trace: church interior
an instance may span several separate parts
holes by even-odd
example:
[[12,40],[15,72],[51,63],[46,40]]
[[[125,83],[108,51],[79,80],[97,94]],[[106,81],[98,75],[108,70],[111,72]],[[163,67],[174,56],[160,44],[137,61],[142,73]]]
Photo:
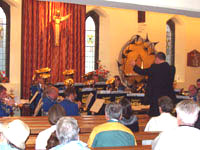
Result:
[[[124,96],[128,99],[132,109],[138,119],[139,125],[134,137],[136,148],[140,149],[151,150],[152,146],[142,147],[143,140],[154,140],[160,132],[151,132],[147,133],[145,127],[150,118],[162,114],[157,101],[154,104],[153,99],[158,100],[159,96],[169,96],[172,100],[177,99],[172,103],[177,103],[183,100],[190,99],[200,103],[200,45],[198,41],[200,33],[200,17],[199,0],[193,0],[192,4],[189,0],[170,1],[166,0],[162,1],[134,0],[24,0],[0,0],[0,115],[1,117],[1,92],[5,90],[9,95],[9,97],[15,100],[13,105],[5,101],[5,114],[10,109],[6,107],[12,106],[14,113],[14,117],[8,118],[0,117],[0,126],[3,121],[10,121],[16,119],[20,119],[30,126],[30,136],[26,144],[29,149],[34,149],[37,135],[42,131],[55,124],[51,124],[47,118],[50,108],[50,102],[52,107],[59,103],[66,110],[68,116],[74,116],[78,121],[80,129],[79,135],[81,140],[90,146],[90,134],[93,128],[102,123],[106,122],[104,115],[106,115],[107,105],[120,101]],[[162,71],[153,72],[157,64],[168,64],[160,68]],[[67,107],[65,97],[72,99],[70,103],[70,107]],[[155,114],[148,115],[150,110],[157,111]],[[165,89],[168,89],[167,94],[163,94]],[[148,99],[152,96],[152,100],[145,99],[146,95]],[[78,111],[71,110],[74,106]],[[162,81],[157,85],[157,79]],[[176,116],[174,108],[172,114]],[[1,128],[0,130],[0,142],[1,140]],[[154,78],[157,72],[159,74]],[[53,97],[51,100],[50,93]]]
[[[138,23],[138,10],[108,7],[99,4],[95,5],[91,5],[82,5],[83,8],[77,8],[73,11],[84,11],[78,15],[84,15],[80,17],[86,17],[89,12],[94,11],[99,17],[99,25],[98,54],[98,58],[110,73],[110,77],[119,74],[117,63],[121,50],[126,43],[135,35],[139,35],[145,39],[147,34],[151,42],[158,42],[155,48],[158,51],[162,51],[166,53],[167,42],[167,23],[170,19],[175,25],[174,60],[174,64],[176,67],[176,71],[175,80],[177,84],[177,88],[183,88],[187,91],[189,84],[194,84],[199,77],[199,68],[187,66],[187,53],[195,49],[199,50],[198,36],[200,31],[198,28],[200,21],[197,15],[193,16],[184,15],[184,10],[181,14],[165,13],[161,13],[154,11],[145,11],[145,22],[141,23]],[[34,70],[44,67],[52,67],[53,63],[60,63],[58,68],[61,67],[59,72],[53,71],[55,79],[51,80],[55,83],[57,81],[61,82],[63,79],[61,72],[67,69],[82,69],[76,77],[79,83],[81,80],[80,76],[85,74],[84,55],[85,47],[76,47],[70,48],[66,46],[72,46],[72,45],[62,45],[62,43],[54,49],[51,45],[55,46],[52,38],[51,41],[43,41],[48,35],[46,34],[53,34],[52,31],[45,31],[48,26],[53,25],[50,20],[46,20],[48,16],[43,15],[53,15],[58,8],[62,16],[66,15],[71,12],[63,9],[69,6],[63,6],[57,2],[54,5],[53,2],[31,1],[26,2],[21,0],[4,0],[2,1],[10,6],[10,28],[8,62],[2,62],[10,67],[6,67],[9,74],[9,82],[3,84],[10,90],[11,88],[18,97],[22,97],[22,86],[26,87],[23,92],[29,93],[28,85],[24,82],[30,82]],[[73,24],[72,15],[71,15],[66,22],[62,23],[61,27],[63,31],[60,31],[61,40],[64,38],[68,38],[72,44],[74,37],[69,38],[69,35],[63,36],[63,34],[73,34],[72,28],[74,27],[69,24]],[[73,43],[74,46],[84,45],[84,35],[81,35],[83,39],[77,43]],[[70,61],[78,61],[77,67],[75,64],[69,64],[66,59],[70,59]],[[63,60],[62,51],[66,51],[69,55]],[[50,47],[53,56],[55,52],[55,57],[48,56],[48,51]],[[28,79],[23,77],[23,74],[28,74]],[[81,24],[85,24],[85,19],[82,18]],[[76,48],[79,54],[73,55]],[[26,61],[32,61],[35,63],[26,64]],[[62,67],[65,60],[67,65]],[[48,65],[47,61],[53,62]],[[58,72],[60,77],[56,76]],[[50,7],[48,3],[52,3]],[[26,54],[28,58],[24,58]],[[24,66],[25,64],[32,66]],[[83,34],[86,32],[82,30]],[[46,45],[40,45],[41,43]]]

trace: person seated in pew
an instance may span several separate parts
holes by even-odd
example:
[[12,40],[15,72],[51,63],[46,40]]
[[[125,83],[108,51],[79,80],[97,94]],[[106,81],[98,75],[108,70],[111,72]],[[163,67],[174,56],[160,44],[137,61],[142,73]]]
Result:
[[56,127],[56,134],[58,139],[60,143],[61,144],[57,146],[52,148],[51,150],[89,150],[89,147],[88,149],[87,144],[79,140],[79,129],[78,125],[77,120],[71,117],[63,117],[57,122]]
[[122,116],[120,120],[121,123],[130,129],[131,129],[132,132],[138,132],[139,130],[138,119],[133,113],[133,112],[130,101],[124,98],[118,103],[121,104],[122,108]]
[[48,86],[45,90],[45,94],[43,99],[42,100],[43,103],[42,108],[43,115],[47,115],[48,114],[48,110],[55,104],[57,104],[58,93],[58,89],[56,87],[52,86]]
[[81,104],[80,103],[76,104],[75,102],[76,96],[76,90],[72,87],[70,87],[66,89],[65,92],[65,99],[59,103],[65,110],[66,111],[66,115],[69,116],[76,116],[80,115],[79,113],[79,109]]
[[178,127],[171,130],[162,132],[153,142],[152,145],[152,149],[155,150],[199,150],[200,148],[200,141],[199,143],[200,135],[200,130],[194,127],[194,123],[196,122],[198,115],[198,114],[200,110],[200,106],[195,102],[190,100],[184,100],[180,102],[176,105],[176,107]]
[[46,149],[47,143],[48,140],[51,135],[56,129],[56,124],[59,119],[64,116],[66,116],[66,113],[63,107],[58,104],[55,104],[49,109],[48,114],[48,118],[49,122],[51,125],[51,127],[39,133],[36,139],[36,143],[35,148],[37,150],[41,150]]
[[11,116],[13,115],[12,105],[13,106],[15,105],[15,101],[12,99],[8,98],[7,89],[2,85],[0,85],[0,117],[12,115]]
[[111,104],[107,104],[105,110],[105,115],[106,119],[108,122],[97,126],[97,127],[94,128],[89,137],[88,144],[89,147],[94,147],[92,148],[99,147],[107,147],[126,146],[133,146],[137,145],[136,142],[136,140],[133,133],[129,128],[125,126],[121,123],[119,121],[122,116],[122,107],[120,104],[114,103],[109,103]]
[[[152,117],[147,124],[144,131],[146,132],[151,131],[167,131],[172,129],[178,127],[177,119],[173,116],[171,114],[174,108],[173,102],[171,98],[167,96],[163,96],[158,99],[158,103],[159,107],[160,115],[156,117]],[[144,145],[151,145],[152,143],[152,141],[150,140],[146,140],[141,143]]]
[[195,128],[200,129],[200,112],[199,112],[197,120],[194,125],[194,127],[197,127]]
[[54,147],[58,145],[59,145],[59,141],[56,134],[56,131],[54,131],[51,135],[47,142],[46,150],[49,150]]
[[27,124],[20,120],[15,120],[5,125],[4,124],[2,128],[2,132],[4,140],[4,141],[0,143],[0,150],[24,150],[25,148],[25,143],[30,134],[30,130]]

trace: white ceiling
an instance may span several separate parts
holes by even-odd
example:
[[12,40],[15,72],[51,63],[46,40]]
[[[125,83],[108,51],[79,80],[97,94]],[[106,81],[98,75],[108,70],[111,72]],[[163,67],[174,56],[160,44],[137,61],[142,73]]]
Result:
[[176,14],[184,15],[194,17],[200,17],[200,0],[39,0],[42,1],[53,1],[71,3],[81,4],[90,5],[103,6],[119,8],[130,9],[140,10],[145,11],[149,11],[165,13]]

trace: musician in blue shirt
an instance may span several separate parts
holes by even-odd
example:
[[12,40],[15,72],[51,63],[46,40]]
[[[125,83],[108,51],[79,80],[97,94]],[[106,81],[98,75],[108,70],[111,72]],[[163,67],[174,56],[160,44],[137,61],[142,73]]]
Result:
[[58,93],[58,89],[56,87],[52,86],[48,86],[45,90],[44,97],[42,100],[43,104],[42,107],[42,111],[43,109],[44,114],[47,114],[49,109],[55,104],[57,104]]
[[13,115],[13,112],[12,107],[15,103],[15,101],[7,98],[8,96],[7,91],[6,93],[7,89],[2,85],[0,85],[0,117],[5,116]]
[[67,116],[76,116],[80,115],[79,112],[79,108],[81,104],[80,102],[77,104],[74,102],[76,98],[76,92],[74,88],[72,87],[68,87],[65,91],[65,99],[61,102],[60,103],[61,106],[65,109]]
[[[32,113],[33,111],[34,113],[36,106],[37,108],[38,103],[41,98],[43,94],[44,84],[44,80],[40,75],[36,75],[35,82],[36,83],[32,85],[30,89],[31,93],[31,97],[30,100],[36,93],[37,91],[38,93],[38,94],[33,102],[32,102],[30,106],[31,106]],[[39,114],[40,115],[41,115],[40,111]]]

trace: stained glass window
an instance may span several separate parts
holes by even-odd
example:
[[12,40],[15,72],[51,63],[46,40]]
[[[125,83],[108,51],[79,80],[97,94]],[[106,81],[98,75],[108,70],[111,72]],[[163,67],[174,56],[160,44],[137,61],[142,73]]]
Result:
[[175,57],[175,25],[173,21],[171,20],[170,19],[167,23],[166,28],[166,60],[170,65],[174,65]]
[[6,48],[6,16],[2,8],[0,8],[0,71],[6,71],[6,66],[5,68],[6,60],[6,54],[5,56]]
[[93,71],[97,68],[98,52],[98,17],[96,13],[92,11],[93,12],[89,12],[86,18],[85,35],[85,68],[85,73],[87,73]]
[[9,45],[10,37],[10,7],[6,2],[0,1],[0,71],[3,76],[9,77],[9,49],[10,43]]

